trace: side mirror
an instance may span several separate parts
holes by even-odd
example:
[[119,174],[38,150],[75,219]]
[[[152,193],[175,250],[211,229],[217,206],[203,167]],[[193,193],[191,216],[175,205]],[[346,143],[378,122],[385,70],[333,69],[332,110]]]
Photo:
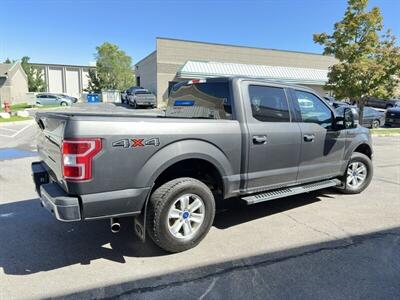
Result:
[[345,129],[348,129],[357,127],[358,123],[358,116],[359,116],[358,112],[356,108],[348,107],[347,106],[344,110],[343,115],[343,124]]

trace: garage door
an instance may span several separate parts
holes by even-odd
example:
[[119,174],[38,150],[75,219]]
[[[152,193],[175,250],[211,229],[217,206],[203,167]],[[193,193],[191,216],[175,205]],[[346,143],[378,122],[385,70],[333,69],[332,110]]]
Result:
[[62,68],[49,68],[49,83],[48,81],[49,87],[49,92],[54,93],[61,93],[63,92],[62,75]]
[[79,69],[75,69],[71,68],[72,69],[67,68],[66,71],[66,91],[68,95],[76,97],[79,97],[80,92],[79,89]]

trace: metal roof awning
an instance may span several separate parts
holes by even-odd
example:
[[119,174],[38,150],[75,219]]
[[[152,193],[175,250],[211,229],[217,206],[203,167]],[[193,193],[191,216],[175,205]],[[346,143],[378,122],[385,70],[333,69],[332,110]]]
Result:
[[257,78],[261,78],[290,83],[307,84],[324,85],[328,80],[328,70],[303,68],[276,66],[260,65],[240,64],[232,63],[212,62],[194,61],[188,60],[178,72],[176,76],[183,78],[202,78],[226,76],[243,76]]

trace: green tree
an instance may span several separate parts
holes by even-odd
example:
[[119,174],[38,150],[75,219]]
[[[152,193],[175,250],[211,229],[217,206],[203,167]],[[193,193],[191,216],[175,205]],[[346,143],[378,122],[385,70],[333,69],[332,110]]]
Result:
[[88,91],[92,91],[97,92],[108,89],[113,90],[123,90],[133,85],[135,80],[132,68],[132,58],[129,56],[116,45],[106,42],[96,48],[96,52],[95,56],[96,60],[96,70],[93,69],[89,71],[89,82]]
[[27,76],[28,80],[28,88],[30,92],[42,92],[46,91],[46,83],[43,78],[43,69],[38,68],[33,66],[29,63],[30,57],[26,56],[24,56],[21,60],[21,65],[25,72]]
[[368,97],[374,96],[384,98],[388,98],[393,96],[399,84],[400,68],[400,50],[396,43],[396,39],[389,30],[383,34],[383,19],[379,8],[375,7],[367,11],[368,0],[348,0],[348,6],[342,20],[334,24],[334,31],[331,35],[326,33],[314,34],[313,38],[314,42],[324,46],[324,55],[332,55],[339,60],[339,63],[332,66],[329,70],[326,88],[332,90],[337,98],[349,98],[356,101],[360,110],[360,122],[362,121],[365,102]]
[[14,60],[10,60],[10,58],[6,58],[6,60],[2,63],[7,64],[11,64],[15,62]]

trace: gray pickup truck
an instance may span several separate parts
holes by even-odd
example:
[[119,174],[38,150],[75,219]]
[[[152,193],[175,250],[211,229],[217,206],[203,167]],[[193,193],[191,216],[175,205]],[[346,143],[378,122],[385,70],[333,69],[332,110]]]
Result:
[[361,193],[369,184],[373,175],[371,138],[369,130],[357,125],[357,116],[352,108],[346,108],[340,116],[320,97],[312,90],[304,87],[248,78],[216,78],[204,80],[194,80],[178,83],[172,88],[165,115],[144,117],[123,114],[58,112],[37,113],[36,120],[41,130],[37,146],[42,161],[32,163],[33,177],[42,203],[59,221],[80,221],[107,218],[111,219],[111,230],[117,232],[120,226],[117,218],[129,217],[134,219],[136,233],[144,240],[147,232],[157,245],[169,252],[178,252],[194,247],[205,237],[214,220],[216,203],[220,201],[244,201],[248,205],[292,195],[333,187],[344,193]]

